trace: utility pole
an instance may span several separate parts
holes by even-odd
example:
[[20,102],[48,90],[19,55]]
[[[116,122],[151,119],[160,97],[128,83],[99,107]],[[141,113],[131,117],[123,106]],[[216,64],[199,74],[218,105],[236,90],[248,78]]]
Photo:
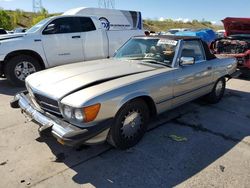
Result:
[[42,7],[42,0],[33,0],[33,12],[37,12],[41,11]]
[[99,0],[99,8],[105,8],[114,9],[115,7],[115,0]]

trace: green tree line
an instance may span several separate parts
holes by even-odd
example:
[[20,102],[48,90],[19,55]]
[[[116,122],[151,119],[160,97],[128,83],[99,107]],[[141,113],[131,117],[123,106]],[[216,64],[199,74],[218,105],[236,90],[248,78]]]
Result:
[[7,30],[11,30],[17,27],[23,27],[28,28],[42,20],[50,16],[51,16],[45,8],[42,8],[40,12],[34,13],[25,12],[19,9],[15,10],[16,11],[11,11],[0,9],[0,28],[6,29]]

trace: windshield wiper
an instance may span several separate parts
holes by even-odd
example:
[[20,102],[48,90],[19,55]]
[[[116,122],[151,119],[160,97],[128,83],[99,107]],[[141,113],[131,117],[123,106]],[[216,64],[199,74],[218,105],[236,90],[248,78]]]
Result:
[[149,63],[162,65],[168,67],[172,67],[169,65],[153,59],[142,59],[143,62],[148,62]]
[[165,63],[163,63],[152,58],[153,59],[149,58],[146,59],[142,57],[137,57],[133,58],[126,59],[128,60],[141,60],[142,62],[154,64],[158,64],[166,67],[170,67],[171,69],[171,66]]

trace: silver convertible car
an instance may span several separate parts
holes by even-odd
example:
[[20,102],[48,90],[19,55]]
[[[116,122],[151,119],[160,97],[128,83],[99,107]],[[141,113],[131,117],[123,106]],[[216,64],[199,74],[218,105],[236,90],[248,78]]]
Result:
[[150,118],[171,109],[202,96],[211,103],[217,103],[223,96],[227,78],[231,78],[232,74],[236,71],[236,60],[232,58],[220,59],[211,54],[206,44],[199,39],[194,37],[160,36],[145,37],[145,36],[132,38],[117,51],[113,58],[83,62],[61,66],[32,74],[26,80],[27,91],[16,94],[10,105],[14,108],[19,108],[40,126],[38,130],[41,134],[50,132],[62,144],[73,146],[81,144],[94,144],[106,141],[117,148],[126,149],[138,143],[145,133]]

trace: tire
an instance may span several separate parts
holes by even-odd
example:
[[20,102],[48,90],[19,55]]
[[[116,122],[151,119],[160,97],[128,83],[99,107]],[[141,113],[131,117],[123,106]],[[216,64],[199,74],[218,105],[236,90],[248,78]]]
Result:
[[114,123],[111,128],[109,134],[108,138],[108,142],[115,147],[119,149],[126,149],[131,147],[135,145],[139,142],[146,132],[149,118],[149,111],[148,107],[144,101],[140,99],[138,99],[127,103],[120,109],[115,117]]
[[21,87],[25,85],[25,78],[29,75],[33,73],[41,70],[41,67],[38,61],[38,60],[31,56],[27,55],[17,55],[8,60],[4,68],[4,73],[7,79],[12,85],[16,86]]
[[222,98],[224,94],[226,86],[226,82],[224,77],[223,77],[218,80],[217,81],[214,86],[212,92],[205,97],[206,100],[210,103],[214,104],[219,102]]

